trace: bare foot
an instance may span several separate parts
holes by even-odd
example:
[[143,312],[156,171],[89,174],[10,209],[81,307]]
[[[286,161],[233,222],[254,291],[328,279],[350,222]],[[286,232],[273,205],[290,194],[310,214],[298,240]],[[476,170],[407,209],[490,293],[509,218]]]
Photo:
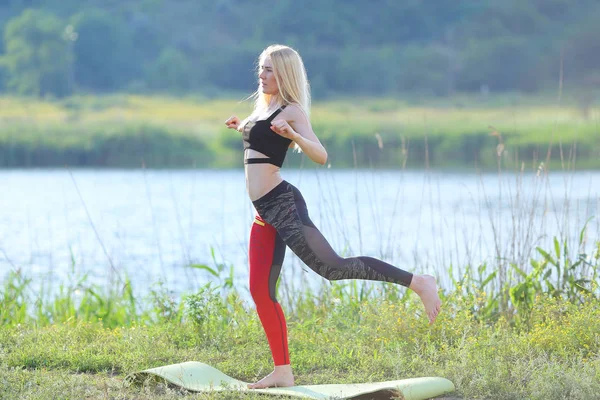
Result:
[[438,290],[436,280],[432,275],[414,275],[409,288],[417,293],[420,297],[423,303],[429,319],[430,325],[434,322],[441,308],[441,302],[438,294]]
[[253,389],[258,389],[272,387],[287,387],[294,386],[294,378],[291,367],[288,363],[288,365],[275,366],[273,372],[265,377],[259,381],[255,383],[248,384],[248,388]]

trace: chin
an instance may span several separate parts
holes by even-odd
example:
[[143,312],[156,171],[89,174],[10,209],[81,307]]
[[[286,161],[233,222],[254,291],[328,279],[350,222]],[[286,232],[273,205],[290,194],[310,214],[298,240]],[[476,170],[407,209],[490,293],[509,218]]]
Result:
[[277,91],[270,90],[264,87],[261,87],[260,89],[264,94],[271,95],[275,95],[279,92]]

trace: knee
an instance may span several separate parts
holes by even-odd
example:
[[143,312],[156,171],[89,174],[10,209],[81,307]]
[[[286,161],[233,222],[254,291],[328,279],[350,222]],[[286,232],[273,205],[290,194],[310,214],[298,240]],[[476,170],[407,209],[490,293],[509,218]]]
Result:
[[342,263],[331,263],[329,264],[325,264],[321,265],[318,272],[320,276],[321,276],[329,281],[335,281],[345,279],[345,272],[344,274],[345,269]]
[[249,282],[249,290],[252,297],[252,298],[256,300],[257,296],[259,298],[261,294],[265,289],[264,286],[257,282],[251,279]]
[[251,296],[257,306],[259,306],[264,303],[269,301],[270,298],[268,285],[258,282],[252,281],[251,279],[250,283],[249,288]]

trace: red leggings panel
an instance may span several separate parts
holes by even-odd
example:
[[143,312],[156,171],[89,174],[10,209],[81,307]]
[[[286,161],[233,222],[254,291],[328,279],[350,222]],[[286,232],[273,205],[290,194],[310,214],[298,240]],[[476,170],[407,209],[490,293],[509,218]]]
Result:
[[251,229],[249,245],[249,282],[250,292],[255,304],[260,320],[265,331],[272,354],[275,366],[290,364],[287,336],[287,328],[285,318],[281,307],[276,298],[276,285],[284,258],[286,246],[274,227],[270,225],[257,215]]

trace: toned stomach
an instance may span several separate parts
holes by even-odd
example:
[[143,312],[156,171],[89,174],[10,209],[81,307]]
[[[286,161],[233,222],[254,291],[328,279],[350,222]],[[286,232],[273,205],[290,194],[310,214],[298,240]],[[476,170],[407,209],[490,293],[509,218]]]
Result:
[[[269,163],[262,164],[245,164],[245,170],[246,188],[251,201],[257,200],[266,194],[283,181],[283,179],[280,174],[280,169],[281,168]],[[252,149],[247,149],[244,154],[245,159],[250,158],[269,158],[261,153]]]

